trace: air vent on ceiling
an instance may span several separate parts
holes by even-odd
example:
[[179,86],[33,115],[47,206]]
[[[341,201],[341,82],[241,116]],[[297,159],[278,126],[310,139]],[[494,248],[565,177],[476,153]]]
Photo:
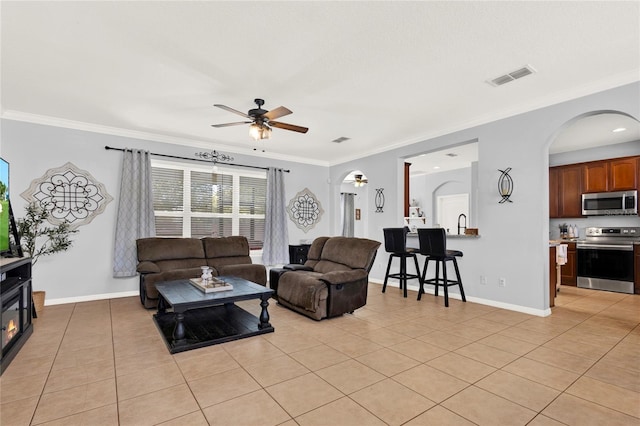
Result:
[[493,86],[499,86],[515,80],[532,74],[536,72],[536,71],[531,65],[527,65],[519,69],[498,77],[487,81],[487,82]]
[[345,141],[351,139],[347,137],[340,137],[336,139],[331,142],[337,143],[341,143]]

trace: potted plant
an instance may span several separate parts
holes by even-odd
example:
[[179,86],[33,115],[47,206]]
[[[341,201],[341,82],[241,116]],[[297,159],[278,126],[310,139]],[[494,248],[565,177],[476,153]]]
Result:
[[[46,205],[43,206],[36,203],[31,203],[26,206],[26,213],[25,217],[17,220],[17,227],[22,247],[26,255],[32,258],[32,265],[35,265],[40,257],[54,254],[65,251],[72,246],[72,241],[70,235],[79,231],[70,229],[70,224],[66,221],[56,226],[46,226],[45,224],[51,213],[46,209]],[[44,305],[45,291],[34,291],[33,295],[37,313]]]

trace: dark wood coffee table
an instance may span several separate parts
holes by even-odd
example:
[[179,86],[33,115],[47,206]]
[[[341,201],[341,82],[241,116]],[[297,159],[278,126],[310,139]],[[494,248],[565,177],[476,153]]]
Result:
[[[205,293],[191,284],[188,279],[157,283],[156,288],[160,294],[158,312],[154,316],[154,320],[164,338],[170,352],[175,353],[267,333],[274,332],[274,327],[269,323],[268,300],[275,291],[242,278],[227,276],[220,276],[219,278],[234,285],[232,290],[209,293]],[[251,299],[260,299],[261,312],[259,318],[237,306],[235,302]]]

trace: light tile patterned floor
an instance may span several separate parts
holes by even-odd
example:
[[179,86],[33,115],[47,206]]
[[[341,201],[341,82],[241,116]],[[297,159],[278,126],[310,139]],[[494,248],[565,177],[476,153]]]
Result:
[[[0,379],[0,425],[23,425],[329,425],[640,425],[640,296],[563,287],[551,316],[543,318],[455,300],[445,309],[441,299],[428,294],[419,303],[413,291],[406,300],[395,287],[382,294],[380,285],[370,284],[368,304],[353,315],[317,322],[276,305],[270,305],[271,321],[277,332],[170,356],[151,319],[154,312],[143,309],[136,297],[46,307],[35,323],[35,332]],[[241,303],[256,315],[260,307],[254,300]]]

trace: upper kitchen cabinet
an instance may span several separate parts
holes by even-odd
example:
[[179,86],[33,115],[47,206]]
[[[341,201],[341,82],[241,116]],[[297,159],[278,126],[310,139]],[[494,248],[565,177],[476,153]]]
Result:
[[583,192],[587,193],[617,191],[632,190],[637,188],[638,184],[638,162],[640,157],[629,157],[583,163],[583,174],[582,178]]
[[558,218],[574,218],[582,216],[581,202],[582,188],[582,167],[579,165],[570,165],[553,168],[557,170],[557,181],[558,189],[557,193],[558,213]]
[[560,218],[559,197],[559,181],[558,176],[559,174],[558,167],[549,168],[549,218]]
[[638,185],[637,176],[637,166],[639,157],[630,157],[628,158],[624,158],[612,160],[609,161],[609,191],[620,191],[637,189]]
[[609,162],[605,161],[599,161],[597,162],[586,163],[583,167],[583,191],[586,193],[605,192],[609,190],[608,186],[609,176]]

